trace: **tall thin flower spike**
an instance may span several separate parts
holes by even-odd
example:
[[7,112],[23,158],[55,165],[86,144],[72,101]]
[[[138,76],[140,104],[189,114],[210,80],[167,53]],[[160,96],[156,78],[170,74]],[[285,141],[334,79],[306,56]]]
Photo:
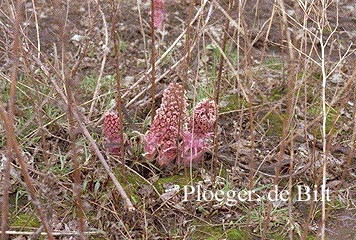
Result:
[[105,139],[105,146],[111,154],[118,155],[120,154],[120,120],[118,116],[113,112],[109,112],[105,114],[103,127],[103,131]]

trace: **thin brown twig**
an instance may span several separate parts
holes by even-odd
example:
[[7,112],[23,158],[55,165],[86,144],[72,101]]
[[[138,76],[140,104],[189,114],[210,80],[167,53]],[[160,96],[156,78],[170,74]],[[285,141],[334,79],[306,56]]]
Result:
[[[337,191],[342,186],[350,172],[349,168],[351,164],[352,160],[355,157],[356,139],[356,97],[354,94],[354,98],[353,115],[353,127],[352,134],[350,142],[351,144],[351,148],[349,153],[345,161],[343,172],[341,178],[340,183],[337,188]],[[354,63],[354,71],[352,75],[352,79],[355,79],[356,75],[356,60]],[[353,85],[351,89],[354,89],[353,92],[356,92],[356,86],[354,82]]]
[[[222,73],[224,66],[224,57],[222,56],[225,52],[229,29],[230,24],[230,20],[226,19],[224,30],[224,33],[222,41],[221,48],[222,49],[220,58],[218,75],[217,76],[217,80],[215,81],[214,92],[214,100],[218,110],[219,103],[220,87],[221,83]],[[213,158],[211,164],[211,173],[213,177],[214,180],[215,178],[215,170],[217,162],[218,144],[219,146],[218,139],[218,118],[219,114],[216,115],[216,120],[214,123],[214,138],[213,142],[214,146],[214,151]],[[232,10],[233,4],[233,0],[229,0],[229,3],[228,10],[230,16]]]
[[108,46],[109,40],[107,23],[105,17],[105,15],[101,8],[100,4],[98,0],[95,1],[98,7],[98,11],[99,11],[102,17],[103,25],[105,36],[105,42],[103,46],[103,56],[100,69],[99,75],[97,80],[96,85],[92,99],[93,99],[92,103],[91,104],[88,116],[89,120],[90,119],[93,112],[100,89],[102,76],[103,76],[104,70],[106,64],[107,56],[109,52],[109,48]]
[[[16,4],[14,24],[15,31],[14,34],[14,39],[13,43],[12,50],[13,59],[14,63],[11,70],[11,75],[10,94],[8,104],[8,110],[10,125],[14,126],[14,116],[16,97],[16,91],[18,76],[17,77],[18,71],[19,56],[20,34],[20,25],[22,21],[21,6],[21,1],[17,1]],[[8,226],[7,225],[7,221],[9,206],[9,199],[10,177],[10,171],[11,163],[13,159],[11,142],[7,140],[6,155],[6,159],[4,180],[3,184],[4,186],[3,191],[2,216],[1,235],[3,240],[7,239],[6,231]]]
[[[186,27],[185,48],[185,59],[183,67],[183,80],[182,78],[184,92],[185,91],[187,90],[188,74],[189,68],[188,68],[190,57],[190,53],[191,43],[190,38],[191,26],[190,24],[193,12],[193,9],[194,1],[190,1],[188,17],[186,21]],[[181,130],[181,124],[183,112],[182,113],[183,109],[180,107],[178,122],[178,131],[180,134]],[[181,162],[181,154],[178,154],[178,162]],[[177,139],[177,149],[179,149],[179,140]],[[186,166],[184,166],[185,173],[187,176],[187,170]],[[184,141],[182,144],[182,149],[184,149]],[[177,137],[178,139],[180,137],[178,133]]]
[[184,62],[183,79],[183,88],[186,89],[187,87],[189,66],[190,56],[191,40],[190,42],[191,36],[191,20],[193,12],[194,1],[190,1],[189,8],[189,12],[188,17],[186,21],[186,28],[185,47],[185,51],[186,57]]
[[20,165],[22,174],[24,178],[25,183],[32,202],[36,208],[38,216],[41,222],[44,229],[47,233],[50,240],[54,240],[54,238],[47,220],[44,213],[39,200],[36,195],[36,192],[31,179],[28,172],[26,162],[23,156],[17,141],[12,123],[9,116],[4,107],[1,97],[0,98],[0,115],[3,122],[6,130],[6,134],[17,160]]
[[156,71],[155,66],[156,68],[156,54],[155,37],[154,18],[155,5],[155,1],[153,0],[151,0],[151,21],[150,25],[151,29],[151,124],[152,124],[154,119],[155,113],[155,100],[156,84],[155,86]]
[[[122,165],[125,166],[125,153],[124,145],[123,128],[124,123],[123,118],[122,105],[121,86],[120,65],[120,52],[118,48],[119,45],[118,34],[116,30],[116,22],[117,14],[116,14],[118,7],[116,6],[115,8],[114,0],[110,0],[111,6],[112,17],[111,22],[112,26],[111,31],[112,40],[114,45],[115,61],[115,69],[116,73],[115,76],[116,80],[117,102],[117,110],[119,118],[122,121],[119,121],[120,126],[119,127],[120,149],[120,156]],[[124,166],[123,170],[125,175],[126,169]]]
[[[76,108],[74,98],[72,91],[72,83],[73,79],[69,78],[72,76],[67,76],[67,67],[66,44],[65,36],[66,34],[66,23],[67,19],[62,20],[60,15],[64,15],[64,6],[61,6],[61,2],[57,0],[53,3],[56,10],[59,14],[57,20],[59,25],[60,33],[61,48],[62,52],[61,54],[62,58],[62,80],[64,83],[65,88],[68,98],[67,105],[68,115],[69,129],[69,133],[71,144],[72,157],[74,172],[73,171],[74,179],[73,191],[75,202],[76,208],[78,216],[79,228],[79,236],[81,240],[85,239],[83,232],[85,231],[84,220],[83,204],[82,197],[81,176],[80,167],[78,159],[78,153],[76,143],[77,139],[75,131],[76,127],[76,122],[73,116],[73,108]],[[66,7],[69,11],[69,3],[68,1]]]

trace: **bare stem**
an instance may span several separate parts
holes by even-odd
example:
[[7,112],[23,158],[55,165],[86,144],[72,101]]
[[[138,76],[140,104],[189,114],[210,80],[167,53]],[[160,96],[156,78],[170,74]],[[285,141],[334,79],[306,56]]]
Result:
[[152,124],[154,119],[155,113],[155,91],[156,86],[155,85],[156,71],[155,67],[156,63],[156,54],[155,37],[154,18],[155,5],[154,0],[151,0],[151,21],[150,25],[151,29],[151,124]]
[[[115,5],[114,0],[110,0],[111,6],[111,13],[112,17],[111,22],[112,26],[111,30],[111,34],[114,47],[115,59],[115,69],[116,73],[115,76],[116,80],[117,102],[117,110],[120,121],[119,122],[120,126],[119,127],[120,147],[120,153],[121,163],[125,166],[125,158],[123,130],[123,124],[124,126],[123,117],[122,105],[121,86],[120,64],[120,52],[118,46],[119,46],[119,42],[116,24],[118,7],[116,6]],[[125,174],[126,169],[125,167],[123,169]]]
[[[11,76],[10,95],[8,105],[9,125],[14,126],[14,116],[16,97],[16,92],[18,68],[19,56],[20,34],[20,25],[22,21],[21,6],[21,1],[17,1],[16,6],[16,10],[14,22],[15,22],[14,26],[15,30],[12,50],[13,60],[14,63],[11,70]],[[4,182],[2,210],[2,214],[1,235],[3,240],[7,239],[6,231],[8,226],[7,225],[7,219],[9,207],[9,199],[10,177],[10,172],[11,162],[13,159],[11,142],[8,140],[6,150],[6,160]]]
[[[69,129],[69,133],[71,144],[72,157],[74,172],[74,180],[73,191],[75,202],[77,209],[78,218],[79,226],[79,236],[81,240],[86,239],[83,233],[85,230],[84,222],[83,215],[84,217],[83,209],[81,185],[81,174],[80,167],[78,159],[78,153],[76,143],[77,139],[75,131],[76,127],[76,122],[73,116],[73,108],[75,108],[75,104],[74,97],[72,91],[72,86],[71,82],[74,80],[67,76],[67,67],[66,44],[65,36],[66,30],[66,23],[67,19],[62,20],[61,16],[64,15],[65,10],[63,5],[61,7],[61,2],[57,0],[54,2],[54,6],[57,12],[63,14],[59,14],[57,20],[59,25],[60,33],[61,48],[62,52],[61,54],[62,58],[62,80],[64,83],[68,101],[67,102],[68,115]],[[66,8],[69,9],[69,2],[67,2]]]
[[[219,72],[218,70],[217,80],[215,81],[214,92],[214,100],[217,107],[217,111],[218,111],[220,90],[222,74],[222,72],[224,65],[224,59],[223,55],[225,52],[229,29],[230,21],[227,17],[225,24],[224,33],[221,45],[222,52],[221,53],[219,65]],[[216,117],[216,121],[214,123],[214,152],[212,161],[211,166],[211,172],[212,174],[214,180],[215,178],[215,170],[217,162],[217,156],[219,143],[218,142],[218,118],[219,114],[217,113]],[[231,12],[233,5],[233,0],[229,0],[229,3],[228,10],[230,16]]]

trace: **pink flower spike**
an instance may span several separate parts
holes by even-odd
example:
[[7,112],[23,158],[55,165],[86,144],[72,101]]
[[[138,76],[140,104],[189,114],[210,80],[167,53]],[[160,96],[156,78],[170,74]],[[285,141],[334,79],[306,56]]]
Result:
[[164,1],[162,0],[153,0],[154,8],[153,18],[154,20],[154,28],[156,28],[156,29],[161,27],[164,19]]
[[190,120],[189,124],[189,128],[190,132],[184,134],[183,142],[183,146],[182,159],[185,164],[196,163],[202,160],[204,154],[211,146],[211,142],[209,140],[213,133],[214,124],[216,120],[217,113],[217,109],[214,101],[204,100],[197,104],[194,110],[193,115]]
[[145,137],[145,144],[144,148],[145,152],[144,156],[149,160],[153,160],[158,153],[157,159],[157,163],[162,166],[172,163],[178,154],[177,146],[179,137],[182,136],[184,131],[186,131],[186,121],[187,117],[186,108],[187,104],[185,99],[183,87],[179,84],[175,83],[171,83],[164,91],[161,105],[156,114],[149,131]]
[[105,139],[105,146],[111,154],[117,155],[120,154],[120,137],[119,133],[120,127],[120,120],[118,116],[113,112],[108,112],[105,114],[103,126],[103,131]]
[[195,108],[189,125],[190,129],[193,133],[198,135],[207,136],[208,134],[213,132],[214,124],[216,120],[217,112],[217,110],[216,105],[214,101],[202,100],[204,101],[199,102]]

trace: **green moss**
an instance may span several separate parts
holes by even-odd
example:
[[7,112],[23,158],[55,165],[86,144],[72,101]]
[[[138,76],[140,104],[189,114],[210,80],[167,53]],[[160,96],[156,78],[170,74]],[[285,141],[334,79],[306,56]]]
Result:
[[[328,113],[326,117],[326,132],[327,134],[331,131],[335,121],[338,115],[338,111],[335,109],[331,108],[326,110]],[[308,108],[307,112],[308,116],[309,116],[314,119],[322,114],[322,106],[318,104],[319,105],[314,105]],[[319,140],[322,136],[322,125],[319,126],[321,127],[317,129],[316,135]],[[336,122],[336,124],[341,123],[342,119],[340,117]]]
[[227,240],[243,240],[248,239],[248,235],[244,232],[235,228],[236,229],[232,229],[228,230],[226,236],[227,234]]
[[215,240],[219,239],[236,240],[243,240],[250,239],[249,235],[245,232],[237,228],[233,228],[228,230],[229,231],[224,231],[223,227],[221,226],[200,225],[198,225],[194,230],[191,237],[196,240],[201,239]]
[[318,80],[322,78],[322,73],[320,72],[316,72],[314,73],[313,74],[313,79],[314,77],[317,81]]
[[283,63],[279,60],[281,59],[275,58],[268,58],[264,60],[263,65],[264,65],[270,69],[275,70],[281,71],[283,68]]
[[178,175],[173,175],[171,176],[158,179],[154,184],[154,185],[159,192],[162,193],[164,192],[164,184],[175,184],[180,186],[181,187],[182,187],[187,184],[188,184],[189,180],[190,179],[183,175],[185,174],[176,174]]
[[285,116],[285,114],[278,114],[274,112],[271,112],[266,118],[268,130],[267,128],[267,136],[280,136],[282,135],[283,127],[283,120]]
[[235,111],[241,108],[242,106],[246,108],[248,107],[248,103],[243,97],[239,96],[236,94],[232,94],[228,95],[223,95],[221,96],[220,105],[222,114],[224,112],[226,112]]
[[271,238],[271,239],[278,240],[285,240],[286,238],[277,233],[276,233],[272,235]]
[[285,89],[277,88],[273,88],[275,89],[272,89],[271,95],[269,97],[270,100],[273,101],[277,101],[283,98],[283,96],[285,96],[287,94]]
[[34,214],[22,213],[21,213],[16,216],[13,217],[10,221],[10,225],[14,227],[40,227],[40,222]]
[[141,201],[141,197],[137,194],[137,191],[142,185],[147,184],[144,180],[137,175],[131,172],[126,171],[125,175],[122,174],[122,168],[119,167],[114,173],[118,180],[125,190],[126,192],[133,202],[135,204]]
[[204,99],[209,98],[211,97],[209,96],[213,96],[213,94],[214,90],[213,85],[211,81],[206,82],[208,83],[204,83],[198,84],[196,100],[197,103]]
[[192,239],[198,240],[203,239],[214,240],[219,239],[223,239],[224,237],[224,232],[221,226],[214,226],[204,225],[200,225],[199,227],[198,225],[192,235]]

